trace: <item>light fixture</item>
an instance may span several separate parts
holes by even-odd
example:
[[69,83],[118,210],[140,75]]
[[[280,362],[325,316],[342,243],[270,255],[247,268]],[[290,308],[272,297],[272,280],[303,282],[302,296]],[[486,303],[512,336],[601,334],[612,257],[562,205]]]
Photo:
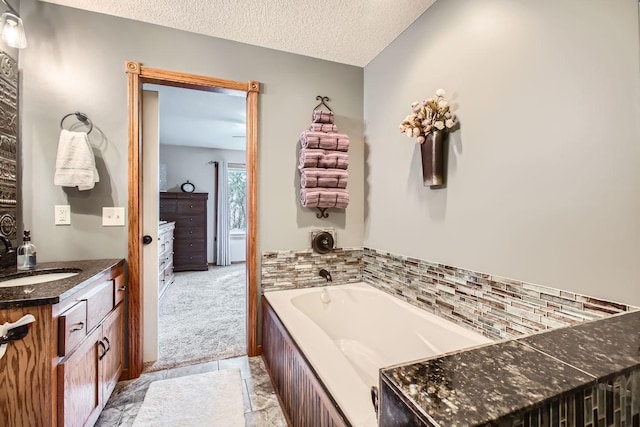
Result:
[[6,0],[1,1],[10,9],[1,14],[0,25],[1,30],[0,37],[8,46],[21,49],[26,47],[27,43],[23,23],[18,13]]

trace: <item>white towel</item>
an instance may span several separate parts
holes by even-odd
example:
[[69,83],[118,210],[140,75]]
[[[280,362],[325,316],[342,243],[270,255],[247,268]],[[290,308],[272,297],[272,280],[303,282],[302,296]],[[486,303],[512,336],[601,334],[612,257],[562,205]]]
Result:
[[93,188],[96,182],[99,182],[99,176],[96,168],[94,155],[86,132],[74,132],[63,129],[60,135],[56,161],[56,169],[54,179],[54,184],[67,187],[73,187],[77,186],[79,190],[88,190]]

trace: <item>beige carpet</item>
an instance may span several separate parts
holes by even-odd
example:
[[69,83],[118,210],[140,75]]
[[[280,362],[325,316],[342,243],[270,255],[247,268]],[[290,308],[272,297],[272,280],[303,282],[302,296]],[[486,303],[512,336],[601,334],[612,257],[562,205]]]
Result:
[[184,427],[205,426],[244,427],[245,423],[242,390],[242,381],[239,369],[231,369],[153,382],[150,386],[132,427]]
[[226,358],[246,354],[246,279],[245,264],[235,264],[224,267],[210,267],[208,271],[196,272],[177,272],[175,282],[169,287],[160,301],[159,314],[159,357],[157,361],[145,367],[145,371],[153,371]]

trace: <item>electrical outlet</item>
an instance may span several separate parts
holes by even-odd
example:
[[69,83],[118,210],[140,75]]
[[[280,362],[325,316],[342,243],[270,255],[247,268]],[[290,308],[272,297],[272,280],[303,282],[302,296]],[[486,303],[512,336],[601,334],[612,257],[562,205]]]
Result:
[[55,225],[70,225],[70,205],[54,205],[54,219]]
[[103,207],[102,226],[125,226],[125,207]]

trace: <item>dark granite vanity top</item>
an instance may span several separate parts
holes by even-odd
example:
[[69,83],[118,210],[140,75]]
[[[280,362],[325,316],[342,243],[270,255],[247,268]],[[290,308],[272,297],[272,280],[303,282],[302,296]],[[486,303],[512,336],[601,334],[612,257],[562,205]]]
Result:
[[[101,259],[97,260],[68,261],[39,263],[34,273],[47,270],[64,271],[73,271],[77,269],[81,270],[77,275],[64,279],[29,285],[6,287],[0,287],[0,309],[17,307],[56,304],[92,283],[99,275],[103,274],[124,260],[118,259]],[[34,274],[27,271],[18,271],[14,268],[0,270],[0,281],[11,278]]]
[[417,417],[426,425],[447,426],[466,426],[490,423],[500,418],[577,388],[595,383],[600,379],[619,372],[638,368],[640,364],[640,310],[540,333],[526,337],[505,341],[447,355],[381,370],[381,380],[401,399],[411,407]]

